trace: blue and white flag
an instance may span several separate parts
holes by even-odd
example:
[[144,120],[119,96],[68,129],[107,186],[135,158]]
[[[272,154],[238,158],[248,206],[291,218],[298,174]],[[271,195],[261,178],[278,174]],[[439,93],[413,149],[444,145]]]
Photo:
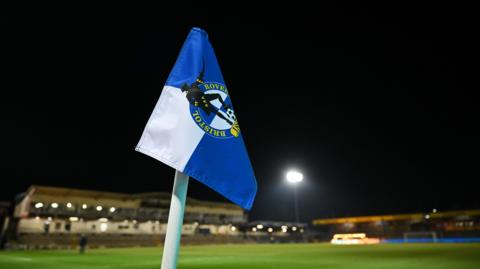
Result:
[[257,188],[255,176],[242,138],[242,134],[233,108],[232,103],[213,49],[204,30],[194,27],[190,32],[182,48],[174,67],[169,76],[160,97],[148,122],[136,150],[152,157],[201,182],[247,210],[251,209]]

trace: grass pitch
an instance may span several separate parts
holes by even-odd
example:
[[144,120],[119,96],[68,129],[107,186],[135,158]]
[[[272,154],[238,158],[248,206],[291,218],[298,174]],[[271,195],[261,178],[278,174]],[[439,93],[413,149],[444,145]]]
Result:
[[[327,244],[264,244],[258,245],[248,244],[243,245],[185,246],[181,247],[181,254],[178,265],[178,269],[232,269],[236,268],[249,269],[292,269],[329,268],[368,269],[372,268],[413,269],[444,269],[480,269],[480,244],[386,244],[362,246],[335,246]],[[117,268],[160,269],[162,248],[127,248],[125,249],[103,249],[87,250],[86,254],[81,255],[74,251],[12,251],[0,252],[0,269],[21,269],[25,268],[44,269],[100,269]]]

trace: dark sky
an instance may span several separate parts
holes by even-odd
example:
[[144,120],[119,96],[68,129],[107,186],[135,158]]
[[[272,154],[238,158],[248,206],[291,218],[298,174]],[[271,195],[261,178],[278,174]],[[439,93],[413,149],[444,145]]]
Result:
[[[479,89],[478,9],[456,1],[447,5],[361,6],[335,3],[321,6],[296,5],[292,2],[268,8],[231,2],[215,6],[195,1],[172,6],[159,3],[155,5],[27,5],[12,4],[1,9],[2,73],[0,132],[1,173],[0,200],[9,200],[32,184],[48,185],[130,193],[152,191],[171,191],[174,170],[134,149],[190,28],[196,26],[206,30],[214,47],[233,101],[259,185],[257,197],[250,215],[252,219],[293,220],[293,190],[284,183],[284,172],[293,166],[305,173],[305,182],[299,188],[300,217],[304,221],[324,217],[429,211],[433,208],[441,210],[479,208],[478,182],[478,102],[473,93]],[[222,197],[195,181],[190,181],[189,196],[223,202]]]

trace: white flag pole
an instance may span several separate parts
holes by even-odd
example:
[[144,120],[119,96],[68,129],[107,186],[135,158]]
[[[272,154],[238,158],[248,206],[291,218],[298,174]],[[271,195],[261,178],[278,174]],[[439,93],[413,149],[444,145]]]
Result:
[[172,197],[170,207],[167,227],[162,260],[161,269],[176,269],[179,250],[184,214],[187,190],[188,186],[189,177],[176,169]]

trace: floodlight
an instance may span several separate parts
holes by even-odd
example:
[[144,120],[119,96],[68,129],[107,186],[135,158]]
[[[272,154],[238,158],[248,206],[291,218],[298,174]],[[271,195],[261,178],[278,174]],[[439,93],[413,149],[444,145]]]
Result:
[[301,182],[303,179],[303,174],[299,172],[291,170],[292,171],[287,172],[286,177],[288,182],[293,184]]

